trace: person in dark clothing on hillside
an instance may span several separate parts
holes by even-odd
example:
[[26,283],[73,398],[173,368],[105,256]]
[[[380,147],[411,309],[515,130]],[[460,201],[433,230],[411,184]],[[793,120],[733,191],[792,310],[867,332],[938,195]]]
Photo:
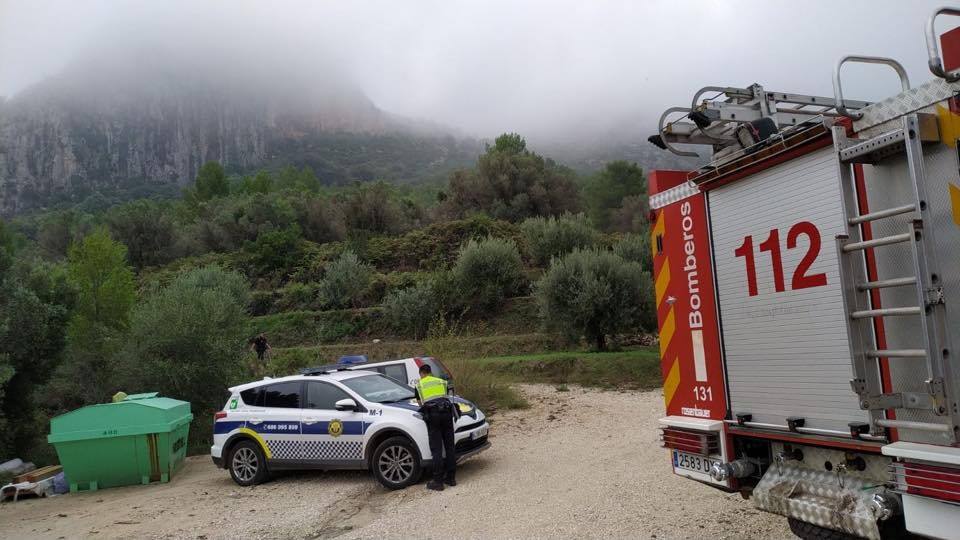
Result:
[[267,351],[272,350],[266,338],[264,333],[261,333],[251,341],[251,349],[256,351],[257,357],[261,365],[263,364],[265,355]]

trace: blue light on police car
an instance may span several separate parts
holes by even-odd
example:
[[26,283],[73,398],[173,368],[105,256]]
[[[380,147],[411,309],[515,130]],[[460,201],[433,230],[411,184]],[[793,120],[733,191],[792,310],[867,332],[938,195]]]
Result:
[[367,357],[364,355],[347,355],[339,358],[337,362],[338,365],[349,365],[362,364],[368,361]]

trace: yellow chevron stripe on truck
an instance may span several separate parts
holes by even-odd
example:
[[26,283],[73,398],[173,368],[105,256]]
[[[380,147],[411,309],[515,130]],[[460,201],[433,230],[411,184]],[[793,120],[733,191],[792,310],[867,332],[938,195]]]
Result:
[[665,260],[655,281],[655,287],[656,305],[659,307],[663,300],[670,280],[669,260]]
[[674,356],[671,367],[664,381],[663,392],[664,390],[664,399],[667,406],[669,405],[675,395],[680,383],[680,376],[679,361],[678,357]]
[[[657,212],[657,217],[651,232],[651,247],[655,257],[659,255],[665,257],[655,277],[655,289],[656,305],[658,310],[665,300],[671,276],[669,263],[669,259],[663,254],[657,253],[657,238],[663,236],[665,232],[665,223],[664,212]],[[673,355],[670,366],[666,371],[664,382],[664,399],[668,408],[680,384],[680,372],[679,359],[677,355]],[[667,352],[676,329],[676,319],[672,304],[660,328],[659,336],[660,356],[663,362],[667,357]]]

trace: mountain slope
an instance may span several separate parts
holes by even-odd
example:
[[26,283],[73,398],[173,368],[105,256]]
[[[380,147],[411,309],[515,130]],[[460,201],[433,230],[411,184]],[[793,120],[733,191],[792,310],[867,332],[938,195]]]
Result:
[[0,214],[8,215],[66,200],[75,200],[93,191],[114,191],[146,184],[174,188],[190,183],[201,165],[208,160],[220,161],[229,172],[244,173],[265,166],[293,165],[314,167],[322,182],[332,184],[376,178],[399,181],[439,174],[473,161],[480,150],[479,142],[459,141],[436,128],[396,117],[377,108],[363,93],[339,80],[318,81],[315,77],[257,71],[244,76],[199,65],[176,66],[169,63],[138,63],[143,56],[128,55],[102,63],[82,62],[0,104]]

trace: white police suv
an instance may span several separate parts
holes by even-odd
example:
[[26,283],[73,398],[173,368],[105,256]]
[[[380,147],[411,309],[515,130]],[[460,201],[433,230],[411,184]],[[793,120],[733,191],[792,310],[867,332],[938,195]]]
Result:
[[[379,373],[369,371],[347,370],[335,367],[306,370],[304,374],[258,381],[230,388],[231,395],[223,410],[215,414],[212,459],[217,466],[227,468],[236,483],[246,486],[264,482],[272,471],[291,469],[369,469],[380,483],[389,489],[401,489],[419,481],[422,471],[430,469],[433,458],[430,452],[426,426],[419,413],[413,389]],[[455,425],[455,445],[458,461],[487,449],[489,426],[483,413],[471,403],[458,397],[451,397],[461,414]]]

